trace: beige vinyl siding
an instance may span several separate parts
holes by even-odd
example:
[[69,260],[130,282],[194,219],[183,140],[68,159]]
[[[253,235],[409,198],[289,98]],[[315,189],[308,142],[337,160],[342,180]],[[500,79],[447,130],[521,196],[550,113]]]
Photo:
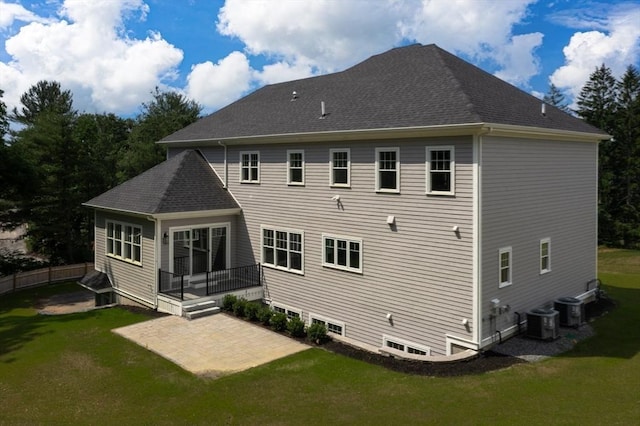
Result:
[[[238,260],[261,259],[260,225],[304,232],[304,276],[264,267],[267,297],[278,303],[302,310],[305,321],[310,313],[344,322],[346,336],[379,347],[385,334],[430,347],[433,354],[445,354],[445,333],[468,339],[472,336],[461,323],[462,318],[472,319],[472,146],[470,137],[371,142],[228,146],[228,182],[230,190],[242,206],[244,216],[238,220]],[[456,157],[456,196],[425,196],[425,149],[427,145],[454,145]],[[362,274],[322,267],[322,233],[340,237],[362,239]],[[375,147],[398,147],[400,151],[401,194],[375,193]],[[329,188],[329,149],[349,147],[351,154],[351,188]],[[260,150],[260,184],[239,184],[239,151]],[[286,149],[303,149],[305,159],[305,186],[287,186]],[[223,177],[224,148],[209,147],[201,151]],[[390,214],[396,217],[396,225],[392,228],[385,222]],[[460,238],[451,230],[454,225],[460,226]],[[387,312],[393,314],[393,324],[386,319]],[[330,198],[340,194],[340,205]]]
[[[155,240],[154,236],[155,230],[155,223],[141,217],[114,214],[97,211],[95,215],[95,269],[105,273],[110,277],[113,286],[122,297],[130,298],[134,301],[151,306],[155,306],[156,281]],[[106,255],[106,220],[115,221],[140,226],[142,230],[142,264],[138,265]]]
[[[481,239],[482,249],[482,298],[483,338],[489,338],[496,330],[503,330],[515,324],[515,312],[519,312],[525,320],[526,312],[542,305],[550,305],[558,297],[575,296],[585,291],[586,282],[596,277],[597,169],[597,144],[588,143],[530,140],[511,140],[496,138],[484,138],[482,145]],[[512,247],[512,285],[502,288],[498,287],[498,250],[508,246]],[[551,271],[540,275],[540,240],[550,237],[551,257]],[[500,315],[495,323],[489,320],[490,300],[498,298],[502,305],[509,305],[509,312]]]

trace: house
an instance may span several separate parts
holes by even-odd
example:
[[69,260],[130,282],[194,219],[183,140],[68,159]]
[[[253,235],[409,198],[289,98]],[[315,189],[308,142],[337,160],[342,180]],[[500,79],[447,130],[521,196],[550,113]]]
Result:
[[229,292],[251,299],[262,299],[276,309],[309,323],[322,321],[336,337],[363,347],[414,358],[453,354],[469,349],[478,351],[515,332],[526,321],[525,313],[565,296],[586,299],[592,295],[597,253],[597,171],[598,143],[609,135],[553,107],[433,45],[411,45],[374,56],[340,73],[268,85],[160,141],[168,150],[167,161],[86,203],[95,210],[95,268],[108,277],[119,301],[129,300],[178,315],[191,299],[218,298]]

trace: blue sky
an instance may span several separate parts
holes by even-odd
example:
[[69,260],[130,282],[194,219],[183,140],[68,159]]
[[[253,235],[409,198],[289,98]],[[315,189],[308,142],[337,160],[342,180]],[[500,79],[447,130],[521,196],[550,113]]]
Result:
[[20,95],[39,80],[55,80],[73,92],[75,108],[88,112],[112,112],[125,116],[135,114],[142,102],[148,101],[154,87],[178,91],[202,104],[207,112],[213,111],[266,84],[338,71],[391,48],[413,43],[434,43],[528,92],[542,96],[552,81],[572,101],[594,68],[604,62],[619,77],[628,65],[640,66],[640,1],[527,0],[118,0],[0,0],[0,89],[5,90],[4,101],[11,108],[18,104]]

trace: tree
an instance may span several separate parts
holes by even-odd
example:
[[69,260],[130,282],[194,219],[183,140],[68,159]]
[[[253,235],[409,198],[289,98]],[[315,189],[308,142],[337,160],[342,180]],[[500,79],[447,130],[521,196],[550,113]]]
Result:
[[153,100],[149,103],[142,103],[142,112],[136,120],[128,139],[128,142],[120,157],[119,165],[120,173],[119,177],[121,182],[137,175],[164,160],[166,155],[164,147],[160,146],[156,142],[176,131],[196,121],[199,117],[202,106],[178,93],[174,92],[161,92],[157,88],[152,92]]
[[4,92],[1,88],[0,90],[0,144],[3,145],[5,144],[5,138],[9,133],[9,123],[7,109],[6,105],[2,99]]
[[41,113],[47,111],[53,114],[60,114],[75,113],[72,108],[72,95],[70,91],[62,91],[59,83],[54,81],[45,81],[43,80],[34,85],[25,93],[21,96],[20,101],[22,106],[19,110],[16,106],[13,110],[13,120],[24,125],[33,125],[38,117]]
[[558,108],[568,113],[572,112],[567,103],[566,102],[564,94],[552,83],[551,83],[549,88],[549,92],[543,97],[543,101],[548,104]]

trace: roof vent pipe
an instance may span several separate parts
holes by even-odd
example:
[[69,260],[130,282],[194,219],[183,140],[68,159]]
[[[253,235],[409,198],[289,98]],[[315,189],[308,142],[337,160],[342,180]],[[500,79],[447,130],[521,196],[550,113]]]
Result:
[[546,104],[543,102],[541,105],[541,114],[542,116],[546,116]]
[[325,118],[326,114],[325,103],[324,101],[321,101],[321,119]]
[[292,95],[291,101],[295,101],[298,97],[298,95],[296,91],[294,91],[293,90]]

